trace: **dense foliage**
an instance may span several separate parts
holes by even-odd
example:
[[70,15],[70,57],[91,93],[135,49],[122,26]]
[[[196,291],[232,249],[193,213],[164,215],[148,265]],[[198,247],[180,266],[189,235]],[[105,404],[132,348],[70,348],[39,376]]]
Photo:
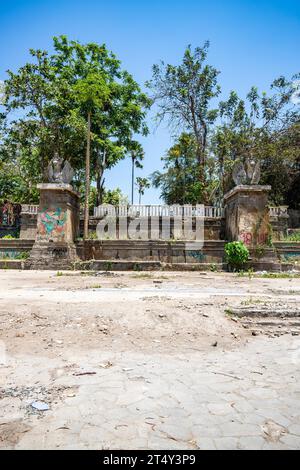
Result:
[[264,92],[260,94],[256,87],[252,87],[244,101],[233,90],[227,100],[216,101],[221,91],[217,81],[219,72],[212,66],[207,63],[208,43],[202,48],[196,48],[194,52],[188,46],[180,64],[176,66],[162,63],[153,67],[153,79],[148,83],[153,92],[153,98],[158,107],[158,119],[167,118],[175,134],[175,143],[162,159],[164,164],[164,171],[153,173],[153,184],[161,189],[161,196],[165,202],[190,203],[200,202],[215,204],[221,204],[224,193],[234,185],[231,176],[234,163],[249,157],[260,161],[262,169],[262,184],[272,184],[271,201],[275,205],[286,204],[295,208],[300,207],[300,193],[298,189],[300,181],[300,99],[293,99],[299,91],[296,87],[299,74],[289,80],[282,76],[272,82],[269,95]]
[[122,70],[120,62],[104,45],[89,43],[84,45],[61,36],[53,39],[54,52],[50,55],[47,51],[37,50],[30,50],[32,59],[16,72],[8,71],[8,77],[4,83],[3,113],[1,117],[0,145],[0,160],[1,170],[0,195],[19,201],[36,202],[35,183],[45,177],[46,167],[56,150],[62,157],[68,159],[76,171],[75,183],[81,189],[86,167],[85,162],[87,135],[87,118],[90,113],[90,162],[91,180],[96,181],[97,193],[97,203],[101,201],[103,189],[103,174],[105,170],[114,166],[132,150],[141,146],[133,137],[139,134],[146,135],[148,131],[145,121],[145,113],[151,102],[126,70]]

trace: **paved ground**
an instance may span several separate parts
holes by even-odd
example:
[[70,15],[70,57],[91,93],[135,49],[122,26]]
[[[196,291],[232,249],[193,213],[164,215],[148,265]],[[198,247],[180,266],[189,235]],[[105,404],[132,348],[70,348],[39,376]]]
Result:
[[[136,449],[300,449],[300,337],[289,335],[274,337],[263,335],[254,336],[224,312],[232,307],[260,302],[294,304],[300,300],[300,279],[248,279],[229,274],[197,273],[120,273],[110,277],[105,275],[89,276],[78,273],[63,275],[51,272],[17,272],[0,270],[0,448],[33,449]],[[36,401],[45,402],[50,409],[38,412],[31,404]]]

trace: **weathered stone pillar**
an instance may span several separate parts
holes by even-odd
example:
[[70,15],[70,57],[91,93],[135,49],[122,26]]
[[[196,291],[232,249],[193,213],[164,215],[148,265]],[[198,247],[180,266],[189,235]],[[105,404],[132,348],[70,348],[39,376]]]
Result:
[[263,245],[267,243],[270,233],[270,226],[268,202],[268,193],[271,189],[271,186],[255,185],[238,185],[228,192],[224,197],[226,228],[226,239],[229,241],[242,241],[248,246],[253,247],[257,245]]
[[76,252],[75,241],[79,233],[79,217],[80,213],[79,196],[73,189],[70,184],[62,183],[44,183],[36,186],[40,191],[40,202],[38,210],[36,240],[32,250],[29,262],[31,268],[46,269],[69,268],[73,262],[77,259]]

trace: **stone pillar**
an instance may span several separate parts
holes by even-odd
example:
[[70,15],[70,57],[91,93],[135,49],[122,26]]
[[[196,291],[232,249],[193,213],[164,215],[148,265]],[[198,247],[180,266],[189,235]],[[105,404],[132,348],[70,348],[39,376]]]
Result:
[[270,232],[270,226],[268,202],[268,196],[271,186],[255,185],[239,185],[235,187],[224,196],[226,233],[226,239],[229,241],[243,241],[248,247],[254,247],[257,245],[263,245],[267,243]]
[[37,222],[36,240],[32,250],[29,262],[32,269],[48,269],[69,268],[73,262],[77,259],[76,252],[75,241],[79,234],[79,220],[80,212],[79,195],[75,192],[70,184],[60,183],[43,183],[36,186],[40,191],[40,202],[38,211]]

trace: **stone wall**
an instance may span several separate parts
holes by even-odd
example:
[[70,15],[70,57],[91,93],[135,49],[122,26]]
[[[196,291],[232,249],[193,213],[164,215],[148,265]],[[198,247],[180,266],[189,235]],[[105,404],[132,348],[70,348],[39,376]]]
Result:
[[153,241],[145,240],[102,240],[89,240],[78,242],[76,246],[78,255],[81,260],[131,260],[160,261],[166,263],[223,263],[225,241],[209,241],[205,242],[203,248],[199,249],[197,242],[189,242],[187,250],[187,244],[183,241],[167,241],[157,240]]
[[37,224],[37,214],[23,213],[25,214],[21,214],[20,238],[26,240],[34,240],[36,236]]
[[[224,218],[221,217],[211,218],[206,217],[204,220],[204,236],[205,240],[224,240]],[[96,234],[97,224],[103,219],[98,217],[90,217],[89,222],[89,233],[93,235],[95,239],[95,232]],[[141,217],[142,223],[146,228],[145,234],[151,240],[151,230],[148,218],[142,219]],[[159,238],[163,240],[163,220],[159,216],[158,221]],[[174,218],[170,216],[170,225],[171,237],[174,237]],[[119,220],[117,217],[116,228],[116,239],[120,239],[119,236]],[[83,237],[83,218],[80,221],[80,236]],[[136,220],[128,218],[127,221],[127,231],[130,222]],[[195,218],[193,218],[193,230],[195,230]]]
[[[283,240],[287,233],[287,228],[296,228],[300,227],[300,211],[293,210],[289,210],[289,217],[270,217],[270,223],[272,227],[273,237],[275,241]],[[205,218],[205,240],[224,240],[225,238],[224,232],[225,218],[217,217],[219,218]],[[36,232],[37,218],[37,214],[22,214],[21,218],[20,239],[31,240],[35,239]],[[89,222],[89,233],[95,237],[96,228],[98,223],[101,219],[98,217],[91,216]],[[8,234],[15,236],[15,229],[7,227],[0,227],[0,238]],[[83,237],[83,217],[80,220],[80,237]]]
[[6,239],[0,239],[0,259],[15,259],[27,253],[29,254],[31,250],[35,240],[30,240],[12,239],[14,240]]

